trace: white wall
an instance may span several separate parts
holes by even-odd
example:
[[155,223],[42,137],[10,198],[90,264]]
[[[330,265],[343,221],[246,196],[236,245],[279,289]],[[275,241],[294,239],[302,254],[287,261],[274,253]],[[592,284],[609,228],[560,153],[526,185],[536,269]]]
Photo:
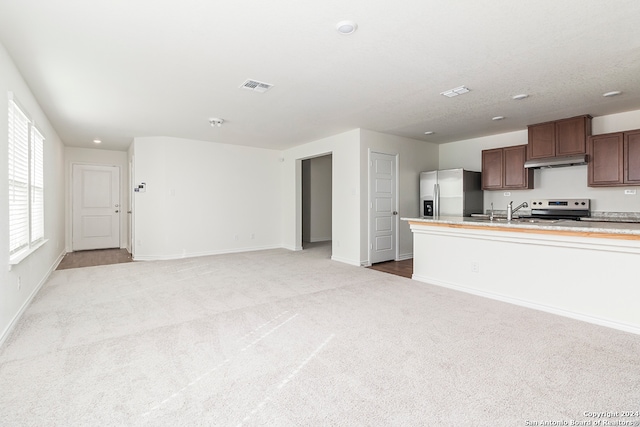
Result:
[[[517,204],[537,198],[588,198],[592,200],[591,210],[596,211],[625,212],[640,212],[640,187],[594,188],[587,187],[587,165],[549,169],[536,169],[534,173],[534,190],[510,190],[510,195],[505,197],[505,191],[484,191],[485,210],[493,202],[496,209],[505,210],[509,200]],[[457,167],[464,167],[471,170],[481,171],[481,150],[514,145],[527,144],[527,130],[514,132],[444,144],[440,145],[439,160],[441,169]],[[640,110],[593,118],[592,123],[592,134],[599,134],[640,128]],[[624,189],[637,188],[637,195],[624,195]]]
[[302,161],[303,185],[303,241],[308,242],[315,242],[331,240],[332,230],[331,224],[332,214],[332,196],[331,187],[332,183],[331,179],[332,173],[332,155],[326,155]]
[[281,179],[281,187],[283,192],[282,233],[284,247],[293,250],[300,250],[302,241],[302,160],[332,153],[332,259],[354,265],[360,265],[360,129],[350,131],[295,147],[283,152],[283,167]]
[[0,258],[5,260],[5,266],[0,268],[0,345],[7,338],[8,334],[22,312],[64,255],[64,149],[61,141],[3,46],[0,43],[0,92],[4,100],[0,103],[0,176],[8,177],[8,130],[7,125],[8,109],[7,94],[10,90],[36,124],[45,138],[44,148],[45,222],[45,244],[9,270],[8,267],[9,253],[8,191],[0,191]]
[[[369,216],[369,153],[373,151],[398,156],[398,217],[419,217],[419,173],[423,171],[438,169],[439,156],[438,152],[439,148],[436,144],[361,129],[361,156],[360,160],[361,168],[361,191],[363,195],[361,203],[361,232],[363,237],[361,243],[361,259],[363,264],[369,264],[368,238]],[[407,259],[412,257],[413,251],[413,236],[407,221],[398,221],[399,254],[397,259]]]
[[134,254],[136,260],[165,259],[281,247],[281,169],[283,165],[279,151],[168,137],[135,138],[133,147],[134,185],[146,182],[146,192],[134,193],[133,219],[134,223]]
[[65,147],[65,183],[66,187],[65,198],[66,249],[67,252],[72,251],[72,199],[73,195],[72,168],[72,164],[85,164],[118,166],[120,170],[120,247],[125,248],[130,251],[130,242],[128,226],[129,194],[129,169],[127,152],[97,149],[72,147]]

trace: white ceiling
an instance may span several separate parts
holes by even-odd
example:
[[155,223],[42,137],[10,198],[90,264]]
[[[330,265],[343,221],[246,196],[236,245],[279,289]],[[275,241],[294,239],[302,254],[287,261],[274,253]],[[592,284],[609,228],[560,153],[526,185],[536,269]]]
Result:
[[[91,140],[101,138],[103,149],[126,149],[135,136],[170,136],[268,148],[283,149],[359,127],[439,143],[523,129],[530,124],[588,113],[595,116],[640,109],[640,0],[450,0],[402,0],[395,2],[376,0],[274,0],[270,1],[160,0],[0,0],[0,38],[66,146],[95,147]],[[270,91],[260,94],[238,88],[248,77],[275,85]],[[358,22],[358,32],[345,37],[335,30],[336,23],[347,18]],[[465,84],[471,92],[448,99],[439,93]],[[224,118],[222,128],[211,128],[209,117]],[[621,96],[605,99],[603,92],[621,90]],[[527,100],[513,101],[512,95],[529,93]],[[503,121],[491,121],[497,115],[506,116]]]

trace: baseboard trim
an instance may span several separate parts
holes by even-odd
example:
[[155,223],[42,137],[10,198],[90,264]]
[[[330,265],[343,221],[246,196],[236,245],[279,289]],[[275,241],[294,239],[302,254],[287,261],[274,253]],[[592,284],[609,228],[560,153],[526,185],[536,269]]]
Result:
[[337,256],[332,255],[331,258],[331,260],[336,261],[350,265],[360,267],[361,265],[361,263],[357,261],[355,261]]
[[166,255],[137,255],[132,259],[135,261],[147,261],[170,260],[182,259],[206,256],[250,252],[274,249],[280,249],[284,247],[281,245],[267,245],[267,246],[227,249],[194,253]]
[[0,347],[2,347],[24,313],[42,287],[47,281],[51,275],[56,269],[64,257],[67,252],[62,251],[47,272],[23,304],[0,336]]
[[395,260],[398,261],[402,261],[410,259],[414,258],[413,257],[413,253],[410,253],[406,254],[399,254],[397,259]]
[[502,294],[484,291],[431,278],[413,274],[412,279],[426,284],[438,286],[479,296],[545,312],[594,324],[635,334],[640,336],[640,325],[632,324],[624,322],[616,321],[601,317],[588,315],[563,309],[556,307],[527,300],[506,296]]
[[310,237],[309,242],[312,243],[328,241],[332,240],[332,237]]

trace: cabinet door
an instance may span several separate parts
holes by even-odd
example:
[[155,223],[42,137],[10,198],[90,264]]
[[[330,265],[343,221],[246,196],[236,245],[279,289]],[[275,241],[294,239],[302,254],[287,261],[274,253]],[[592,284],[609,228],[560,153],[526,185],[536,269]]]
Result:
[[623,168],[624,164],[623,159],[623,133],[614,133],[595,136],[589,138],[588,143],[589,160],[588,167],[588,186],[612,186],[621,185],[623,181]]
[[588,136],[590,136],[591,122],[590,116],[581,116],[557,121],[555,127],[556,149],[555,156],[561,156],[579,154],[586,154],[586,141]]
[[521,146],[504,147],[503,152],[504,172],[503,187],[511,189],[529,189],[533,188],[533,169],[527,169],[523,167],[526,160],[526,155],[527,145],[519,145]]
[[553,157],[556,155],[555,148],[555,122],[550,122],[528,126],[528,159],[534,159]]
[[503,185],[502,176],[503,178],[503,151],[502,147],[497,149],[485,150],[482,151],[482,188],[487,190],[496,189],[501,189]]
[[630,184],[640,184],[640,130],[629,132],[625,132],[624,137],[625,173],[624,182]]

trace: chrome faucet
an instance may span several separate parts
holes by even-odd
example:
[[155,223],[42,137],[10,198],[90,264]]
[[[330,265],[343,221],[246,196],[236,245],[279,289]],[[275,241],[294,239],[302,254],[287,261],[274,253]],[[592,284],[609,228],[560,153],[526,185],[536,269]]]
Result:
[[511,221],[513,218],[513,213],[514,213],[522,208],[524,208],[528,207],[528,206],[527,202],[523,202],[523,203],[514,208],[512,206],[512,201],[508,203],[507,212],[507,221]]
[[491,204],[490,218],[489,216],[490,221],[493,221],[494,219],[494,210],[493,201]]

